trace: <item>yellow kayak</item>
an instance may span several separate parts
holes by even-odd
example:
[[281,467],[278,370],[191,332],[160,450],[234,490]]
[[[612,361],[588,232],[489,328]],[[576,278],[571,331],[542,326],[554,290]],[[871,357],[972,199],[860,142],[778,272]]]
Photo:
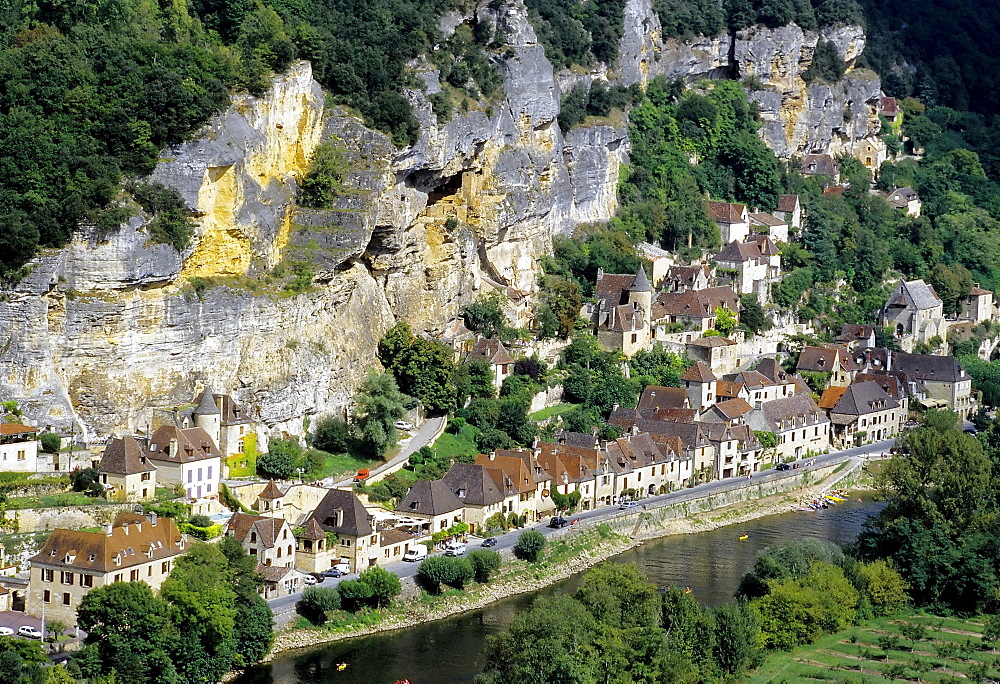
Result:
[[744,536],[740,536],[739,539],[741,541],[747,540],[749,537],[749,535],[742,535]]

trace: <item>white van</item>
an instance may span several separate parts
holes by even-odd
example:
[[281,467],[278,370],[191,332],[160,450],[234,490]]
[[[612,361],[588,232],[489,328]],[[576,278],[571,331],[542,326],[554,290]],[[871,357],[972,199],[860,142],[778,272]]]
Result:
[[424,560],[428,554],[427,548],[423,545],[418,545],[408,550],[407,550],[403,556],[402,561],[415,562]]
[[466,550],[466,544],[458,541],[453,541],[445,544],[444,551],[445,555],[452,556],[460,556],[464,554]]

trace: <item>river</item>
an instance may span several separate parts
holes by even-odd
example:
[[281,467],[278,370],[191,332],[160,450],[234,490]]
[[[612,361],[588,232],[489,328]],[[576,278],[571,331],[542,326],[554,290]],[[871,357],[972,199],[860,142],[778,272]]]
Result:
[[[281,657],[240,677],[237,684],[384,684],[407,678],[414,684],[447,684],[471,681],[481,669],[484,637],[503,628],[539,595],[574,590],[581,580],[579,575],[536,592],[505,599],[488,608],[390,633],[341,641]],[[673,536],[651,541],[613,558],[612,562],[635,563],[658,586],[676,585],[689,587],[702,604],[718,605],[731,599],[743,574],[751,567],[758,550],[808,536],[842,544],[852,541],[865,519],[884,505],[866,498],[859,502],[853,500],[815,513],[787,513],[698,534]],[[336,663],[347,663],[347,669],[337,672]]]

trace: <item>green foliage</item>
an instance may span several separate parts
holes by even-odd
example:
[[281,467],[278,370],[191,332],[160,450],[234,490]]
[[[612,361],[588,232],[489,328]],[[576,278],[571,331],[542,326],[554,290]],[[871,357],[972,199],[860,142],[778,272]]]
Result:
[[715,632],[713,653],[715,661],[723,672],[730,675],[740,675],[757,667],[763,660],[764,652],[761,646],[761,617],[755,606],[746,601],[737,600],[723,605],[714,611]]
[[751,293],[741,297],[741,302],[740,323],[748,330],[754,334],[759,334],[771,328],[773,323],[767,316],[762,307],[756,294]]
[[336,416],[328,415],[319,419],[313,428],[312,444],[318,449],[330,453],[342,453],[349,450],[351,437],[349,423]]
[[374,589],[367,583],[359,579],[357,580],[342,580],[338,586],[338,589],[344,608],[352,611],[356,611],[368,604],[374,599]]
[[147,227],[152,241],[156,243],[170,244],[179,252],[183,251],[188,245],[193,229],[193,225],[188,217],[188,209],[178,191],[158,183],[135,183],[130,186],[130,191],[135,199],[152,218]]
[[827,40],[820,40],[816,47],[811,65],[801,76],[808,83],[816,81],[824,82],[832,84],[838,82],[843,76],[846,69],[846,64],[839,54],[836,44]]
[[48,684],[71,684],[75,681],[67,672],[64,666],[49,666],[48,658],[40,643],[10,636],[0,636],[0,681],[12,684],[34,684],[39,681]]
[[544,300],[538,311],[539,335],[544,338],[555,337],[566,339],[572,333],[580,316],[583,301],[579,283],[571,278],[552,276],[543,276],[541,280],[541,290]]
[[295,474],[296,463],[302,454],[302,448],[297,439],[283,439],[272,437],[268,443],[268,452],[257,457],[257,470],[262,477],[283,480],[288,479]]
[[466,327],[473,332],[479,333],[488,338],[497,338],[506,339],[511,336],[512,331],[507,324],[502,308],[503,295],[494,290],[473,303],[462,307],[461,311]]
[[624,0],[608,0],[597,3],[587,3],[581,0],[527,0],[526,5],[529,11],[529,18],[545,51],[546,58],[556,67],[568,67],[573,64],[588,66],[595,61],[602,62],[610,66],[616,61],[618,54],[618,43],[624,31]]
[[714,312],[715,316],[715,323],[714,328],[724,336],[729,336],[736,328],[738,324],[737,314],[728,308],[722,307],[716,307]]
[[674,387],[681,387],[680,375],[692,365],[691,360],[686,357],[667,350],[663,345],[656,345],[649,351],[643,350],[638,352],[629,359],[630,376],[642,386],[655,385]]
[[489,582],[490,577],[501,565],[501,558],[500,554],[494,551],[486,549],[480,549],[469,553],[468,560],[471,564],[474,572],[474,577],[476,582],[483,583]]
[[527,411],[530,405],[530,398],[518,395],[491,399],[473,399],[468,408],[468,422],[481,430],[480,434],[476,437],[476,442],[483,453],[500,448],[509,448],[515,444],[525,445],[530,444],[537,432],[535,424],[528,418]]
[[527,530],[519,535],[518,540],[514,548],[515,554],[520,558],[533,562],[537,561],[547,542],[545,536],[540,532],[536,530]]
[[558,511],[572,511],[578,506],[582,497],[580,490],[575,490],[567,494],[560,493],[555,487],[549,492],[553,502]]
[[297,605],[297,610],[314,624],[322,624],[326,622],[328,613],[337,610],[341,607],[341,597],[337,588],[314,587],[308,587],[303,591],[302,596]]
[[39,440],[42,450],[47,453],[55,453],[59,451],[61,444],[61,438],[58,434],[51,432],[44,432],[39,436]]
[[77,468],[70,472],[70,482],[73,490],[79,492],[88,491],[94,483],[98,483],[99,473],[97,469],[89,467],[82,469]]
[[388,606],[394,598],[402,593],[402,586],[398,576],[380,567],[374,567],[360,573],[358,580],[368,585],[371,591],[371,600],[375,608],[383,608]]
[[371,370],[357,391],[355,412],[352,418],[352,423],[360,438],[366,451],[374,458],[382,458],[390,448],[395,446],[398,436],[394,423],[405,415],[404,396],[399,390],[395,380],[390,373],[378,374]]
[[313,154],[308,174],[301,180],[298,201],[304,206],[318,208],[332,208],[336,196],[342,191],[344,175],[348,167],[344,152],[329,142],[322,142],[316,148]]
[[422,562],[418,569],[417,576],[418,581],[431,593],[439,593],[442,584],[451,586],[457,589],[462,589],[466,583],[474,577],[475,573],[472,563],[468,559],[449,556],[430,556]]
[[801,580],[792,578],[770,581],[767,595],[753,601],[761,616],[761,630],[764,642],[767,646],[786,650],[801,644],[811,643],[823,633],[840,630],[853,618],[858,599],[857,591],[850,584],[839,567],[822,562],[814,562]]
[[413,335],[406,323],[399,323],[387,332],[379,344],[379,358],[386,370],[392,373],[402,393],[417,398],[428,410],[447,410],[455,407],[456,391],[454,380],[455,369],[452,350],[445,344]]
[[775,448],[777,445],[777,434],[770,431],[764,431],[754,430],[754,434],[757,439],[765,450]]

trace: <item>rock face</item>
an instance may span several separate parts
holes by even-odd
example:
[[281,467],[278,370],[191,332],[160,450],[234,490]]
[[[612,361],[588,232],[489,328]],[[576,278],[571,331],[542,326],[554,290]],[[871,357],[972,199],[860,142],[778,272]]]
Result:
[[[612,80],[626,85],[643,84],[660,75],[670,78],[682,77],[691,82],[704,78],[757,78],[761,89],[748,92],[750,99],[758,103],[763,121],[762,137],[780,158],[811,153],[853,153],[860,142],[878,133],[881,86],[879,78],[872,72],[852,68],[867,42],[860,26],[829,27],[820,32],[804,31],[794,24],[773,29],[757,26],[730,35],[698,36],[688,40],[662,39],[660,24],[651,0],[628,0],[625,12],[625,31],[620,44],[620,57]],[[816,46],[821,39],[832,42],[849,68],[846,77],[835,85],[807,84],[801,77],[811,64]]]
[[[187,402],[206,384],[232,395],[273,430],[301,434],[304,415],[345,412],[354,389],[375,361],[377,339],[399,319],[433,333],[485,289],[534,290],[538,258],[550,248],[552,236],[582,223],[607,220],[614,214],[619,170],[629,151],[626,124],[579,127],[564,134],[557,124],[562,84],[597,78],[640,84],[659,74],[695,78],[757,74],[769,88],[754,94],[767,118],[764,136],[782,155],[820,148],[831,140],[855,138],[870,118],[863,106],[878,90],[878,82],[852,77],[835,86],[805,86],[800,77],[818,38],[795,29],[663,42],[650,0],[629,0],[620,63],[584,76],[554,75],[520,2],[491,3],[474,11],[504,32],[510,48],[498,62],[504,89],[495,99],[438,123],[425,96],[440,89],[435,69],[424,60],[411,66],[427,88],[406,93],[423,128],[418,142],[403,150],[343,111],[328,109],[307,63],[296,64],[261,97],[240,96],[189,141],[164,151],[151,180],[178,189],[197,223],[194,238],[184,254],[150,241],[142,213],[110,235],[84,226],[68,247],[41,255],[24,281],[0,295],[0,376],[4,399],[17,399],[35,424],[97,437],[146,426],[150,408]],[[346,170],[331,209],[296,207],[297,184],[319,142],[328,141],[343,157]],[[278,264],[308,263],[316,278],[313,287],[297,295],[270,290],[265,274]],[[851,60],[863,45],[863,34],[848,32],[831,37]],[[447,32],[471,17],[452,12],[442,22]],[[851,103],[852,120],[845,123],[844,102]]]

